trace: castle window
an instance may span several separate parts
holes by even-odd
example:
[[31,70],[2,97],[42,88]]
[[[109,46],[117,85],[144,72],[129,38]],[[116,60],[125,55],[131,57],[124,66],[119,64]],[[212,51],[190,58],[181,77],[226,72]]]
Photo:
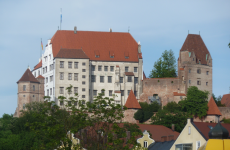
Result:
[[97,96],[97,90],[93,90],[93,96]]
[[134,83],[137,84],[138,82],[138,77],[134,77]]
[[134,72],[137,72],[137,68],[139,67],[134,67]]
[[72,68],[72,62],[68,62],[68,68]]
[[86,69],[82,69],[82,72],[86,72]]
[[100,66],[102,65],[98,66],[98,71],[102,71],[102,66]]
[[110,71],[113,72],[114,70],[114,66],[110,66]]
[[180,96],[180,99],[182,99],[182,96]]
[[82,85],[85,85],[85,81],[82,81]]
[[82,66],[85,66],[87,64],[84,62],[83,61]]
[[206,75],[210,74],[209,73],[209,71],[206,71]]
[[108,66],[104,66],[104,71],[108,71]]
[[46,77],[46,83],[48,83],[48,77]]
[[147,148],[148,146],[148,142],[146,141],[144,141],[144,148]]
[[83,93],[85,90],[85,88],[82,88]]
[[72,73],[69,73],[68,76],[68,80],[72,80]]
[[74,73],[74,80],[77,81],[78,81],[78,73]]
[[189,73],[191,73],[191,69],[189,69]]
[[78,69],[78,62],[74,62],[74,68],[77,69]]
[[189,80],[189,84],[191,84],[191,80]]
[[23,102],[23,109],[25,109],[25,104]]
[[194,57],[193,60],[194,62]]
[[206,82],[206,86],[208,86],[208,82]]
[[52,88],[50,88],[50,95],[52,95]]
[[78,87],[74,87],[74,94],[78,93]]
[[197,85],[201,85],[201,81],[197,81]]
[[109,91],[109,96],[112,96],[112,92],[114,91],[110,90]]
[[[85,95],[82,95],[82,98],[85,98]],[[82,101],[82,105],[83,103],[85,101]]]
[[64,61],[60,61],[60,68],[64,68]]
[[82,78],[86,78],[86,76],[84,75],[82,75]]
[[64,73],[62,72],[60,72],[60,80],[64,80]]
[[124,90],[121,90],[121,96],[124,96]]
[[123,83],[123,77],[120,77],[120,83]]
[[112,76],[108,76],[108,83],[112,83]]
[[77,106],[77,101],[75,101],[74,104],[74,106]]
[[189,52],[189,57],[191,57],[191,52]]
[[33,97],[35,97],[34,94]]
[[200,74],[201,74],[201,69],[197,69],[197,73]]
[[26,85],[23,85],[23,91],[26,91]]
[[104,83],[104,76],[100,76],[100,83]]
[[50,76],[50,82],[54,81],[53,80],[53,76]]
[[92,65],[91,70],[94,71],[95,71],[95,65]]
[[49,58],[51,61],[51,54],[49,54]]
[[129,92],[127,94],[129,95],[131,90],[126,91]]
[[125,67],[125,72],[128,72],[129,68],[130,67]]
[[191,127],[189,125],[188,130],[188,135],[192,134],[191,133]]
[[96,82],[96,75],[91,75],[91,82]]
[[34,74],[35,78],[36,76],[36,71]]
[[35,85],[33,85],[33,91],[35,91]]
[[22,96],[25,97],[25,95]]
[[49,89],[47,89],[47,96],[49,96]]
[[60,101],[60,106],[63,106],[64,102],[63,104],[63,101]]
[[132,76],[128,76],[128,82],[132,82]]
[[60,94],[64,94],[64,87],[60,87],[60,91],[59,92]]
[[38,77],[40,74],[40,69],[38,72]]

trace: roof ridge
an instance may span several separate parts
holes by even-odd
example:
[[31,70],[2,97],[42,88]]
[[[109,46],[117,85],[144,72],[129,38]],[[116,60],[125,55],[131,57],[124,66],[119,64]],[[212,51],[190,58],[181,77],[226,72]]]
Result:
[[129,109],[135,108],[136,109],[141,109],[141,107],[136,98],[132,90],[131,88],[131,90],[125,104],[125,106]]
[[24,81],[35,82],[40,83],[34,76],[30,70],[28,69],[30,68],[28,68],[20,79],[17,83],[22,82],[20,81]]

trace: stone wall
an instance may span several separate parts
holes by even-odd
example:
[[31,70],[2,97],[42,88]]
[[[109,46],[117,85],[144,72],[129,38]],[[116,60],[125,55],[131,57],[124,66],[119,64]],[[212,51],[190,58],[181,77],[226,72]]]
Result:
[[138,120],[135,120],[134,115],[138,110],[139,109],[129,109],[125,111],[124,114],[124,119],[123,117],[122,122],[136,123],[140,123],[139,122]]
[[223,118],[230,119],[230,107],[218,107],[222,115],[221,117],[220,115],[220,122]]

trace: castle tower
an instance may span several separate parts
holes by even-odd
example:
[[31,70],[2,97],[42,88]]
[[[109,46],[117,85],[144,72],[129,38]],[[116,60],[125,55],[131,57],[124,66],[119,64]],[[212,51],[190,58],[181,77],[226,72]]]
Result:
[[25,109],[25,104],[32,102],[39,101],[43,101],[44,93],[44,77],[41,76],[41,75],[37,77],[37,79],[34,77],[29,68],[28,68],[23,75],[19,81],[17,82],[18,86],[18,94],[17,107],[15,112],[14,117],[19,117],[20,115],[20,110]]
[[[199,90],[203,90],[209,91],[208,99],[209,101],[212,95],[212,59],[211,55],[208,50],[200,35],[190,34],[189,33],[180,51],[178,61],[178,76],[182,84],[180,85],[179,90],[183,93],[187,94],[187,89],[191,86],[197,86]],[[182,87],[183,83],[185,85],[183,89]]]

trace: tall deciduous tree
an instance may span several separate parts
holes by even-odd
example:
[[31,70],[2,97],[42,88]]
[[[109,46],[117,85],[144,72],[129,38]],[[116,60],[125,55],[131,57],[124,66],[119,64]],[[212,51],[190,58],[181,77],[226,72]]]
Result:
[[151,71],[149,76],[150,78],[154,78],[171,77],[175,77],[176,75],[176,60],[174,54],[172,50],[167,51],[166,49],[162,54],[162,56],[154,63],[154,67],[152,71]]

